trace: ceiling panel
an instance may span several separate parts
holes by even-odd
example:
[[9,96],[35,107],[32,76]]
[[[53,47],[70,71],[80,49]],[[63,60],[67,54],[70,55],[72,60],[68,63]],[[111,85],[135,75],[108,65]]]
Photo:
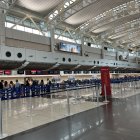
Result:
[[119,19],[115,21],[108,23],[108,22],[104,25],[99,26],[95,27],[96,28],[92,31],[95,33],[100,33],[109,29],[111,29],[112,31],[113,28],[126,23],[134,20],[140,18],[140,14],[135,14],[137,15],[128,16],[124,18]]
[[72,16],[65,21],[68,23],[74,25],[79,25],[94,17],[95,17],[100,14],[115,7],[120,5],[126,2],[132,1],[130,0],[98,0],[97,2],[85,8]]
[[[97,1],[90,5],[84,8],[78,12],[72,15],[68,18],[66,20],[62,18],[62,19],[66,21],[63,22],[69,23],[65,26],[70,25],[74,27],[74,28],[78,27],[82,24],[95,17],[109,10],[125,3],[128,2],[133,1],[131,0],[97,0]],[[19,7],[24,10],[34,11],[33,15],[34,14],[38,14],[38,13],[43,16],[46,16],[61,3],[65,1],[63,0],[18,0],[16,3],[16,8]],[[112,22],[109,22],[109,20],[104,22],[101,22],[95,26],[94,25],[93,33],[98,34],[102,33],[103,32],[109,32],[114,28],[127,22],[131,21],[135,19],[140,18],[140,14],[134,14],[136,15],[127,16]],[[68,12],[74,13],[72,9],[66,10],[64,15],[67,16],[65,15],[69,14]],[[93,28],[93,26],[89,26],[90,29],[86,31],[90,31],[92,30],[89,30]],[[45,65],[41,67],[44,69],[47,67]],[[65,69],[69,69],[69,66],[66,67],[64,66]],[[118,35],[117,37],[122,37]],[[29,65],[31,67],[32,69],[33,65],[31,66]],[[81,2],[83,0],[79,1]],[[77,4],[78,6],[78,1]],[[114,39],[116,39],[115,37]],[[61,24],[60,25],[61,27]],[[70,67],[71,69],[71,66]]]
[[47,15],[49,11],[55,7],[61,2],[63,1],[61,0],[19,0],[17,1],[17,5],[18,5],[25,8],[33,11],[38,12],[45,15],[46,13]]

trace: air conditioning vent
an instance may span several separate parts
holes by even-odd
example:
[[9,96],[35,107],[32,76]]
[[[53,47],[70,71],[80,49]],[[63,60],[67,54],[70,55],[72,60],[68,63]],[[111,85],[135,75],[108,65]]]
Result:
[[21,53],[17,53],[17,57],[20,58],[22,58],[22,54]]
[[68,61],[71,62],[71,58],[69,58]]
[[6,57],[11,57],[11,52],[8,51],[5,53]]

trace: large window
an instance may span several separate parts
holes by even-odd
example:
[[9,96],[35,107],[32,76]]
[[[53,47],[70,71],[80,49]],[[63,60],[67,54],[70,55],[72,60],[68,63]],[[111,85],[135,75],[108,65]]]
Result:
[[11,28],[14,24],[12,23],[6,22],[5,25],[7,28]]
[[[15,24],[14,23],[6,22],[5,23],[5,27],[10,28],[13,26],[15,27],[13,29],[22,31],[34,34],[41,35],[43,36],[43,34],[39,31],[36,29],[22,25],[18,25],[14,26]],[[50,37],[50,31],[43,31],[43,32],[46,37]]]
[[81,41],[80,40],[76,40],[63,36],[55,35],[55,39],[57,39],[69,42],[74,43],[81,44]]
[[128,56],[136,56],[136,51],[135,53],[133,52],[128,54],[130,55]]
[[[11,16],[7,15],[9,16],[6,16],[6,18],[5,27],[10,28],[13,26],[15,27],[13,29],[22,31],[35,34],[39,35],[43,35],[41,32],[36,29],[36,27],[33,22],[28,19],[24,21],[22,21],[21,20],[21,19],[17,17]],[[42,31],[46,37],[50,37],[50,31],[47,31],[45,25],[44,27],[44,23],[42,22],[38,23],[37,21],[36,24],[36,25],[41,28]],[[18,25],[15,24],[19,23]],[[20,24],[20,21],[22,22]],[[17,26],[14,26],[15,25]]]
[[25,29],[25,27],[20,25],[17,25],[16,28],[18,30],[24,31]]
[[107,48],[107,51],[111,52],[115,52],[116,50],[113,48]]
[[33,33],[33,29],[31,28],[25,27],[25,32]]

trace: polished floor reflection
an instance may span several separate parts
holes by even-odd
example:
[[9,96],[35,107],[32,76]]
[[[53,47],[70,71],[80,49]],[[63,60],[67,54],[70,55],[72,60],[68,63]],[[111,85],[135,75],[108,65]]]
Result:
[[29,131],[19,134],[6,138],[8,140],[40,140],[93,140],[140,140],[140,94],[136,95],[128,98],[119,100],[119,99],[109,103],[103,106],[84,112],[59,120],[49,124],[50,125],[45,125]]
[[67,98],[63,98],[57,95],[56,98],[51,98],[53,99],[47,98],[37,97],[31,98],[27,98],[19,99],[4,101],[2,102],[3,110],[3,127],[4,133],[8,134],[9,136],[15,134],[43,125],[49,123],[66,117],[70,115],[72,115],[88,110],[92,109],[99,106],[103,105],[105,103],[90,102],[83,99],[77,100],[74,98],[69,98],[69,107],[68,105]]
[[134,81],[133,82],[129,82],[123,83],[114,84],[110,85],[112,86],[112,97],[115,98],[125,98],[136,95],[140,93],[140,85],[139,87],[140,84],[139,84]]

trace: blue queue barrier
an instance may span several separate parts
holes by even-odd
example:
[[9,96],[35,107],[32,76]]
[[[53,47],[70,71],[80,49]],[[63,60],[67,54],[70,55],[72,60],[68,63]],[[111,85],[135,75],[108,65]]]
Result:
[[[0,94],[2,95],[2,100],[16,99],[19,98],[31,97],[44,95],[52,93],[50,91],[52,90],[53,92],[54,88],[51,87],[47,85],[43,85],[45,86],[33,86],[29,87],[23,86],[19,88],[11,88],[0,90]],[[64,89],[69,88],[74,86],[72,85],[70,85],[66,84]],[[60,87],[58,88],[59,87],[55,88],[55,90],[57,90],[61,89]]]
[[[51,91],[55,90],[59,90],[64,89],[64,90],[68,88],[79,87],[77,86],[84,87],[85,85],[90,86],[94,85],[96,86],[101,85],[101,80],[99,79],[92,79],[90,80],[84,80],[79,82],[81,83],[77,84],[76,82],[74,83],[70,82],[69,84],[68,82],[63,84],[52,84],[52,86],[44,85],[37,85],[29,87],[23,86],[19,88],[10,88],[2,90],[0,90],[0,94],[2,95],[2,100],[6,100],[20,98],[30,97],[46,95],[46,94],[50,94],[50,89]],[[140,81],[140,77],[133,77],[131,78],[123,78],[111,79],[111,83],[114,84],[129,82],[134,81]]]
[[24,86],[22,89],[22,90],[24,97],[30,97],[30,92],[31,94],[30,89],[32,89],[28,86]]
[[12,91],[13,95],[12,93],[12,99],[20,98],[21,96],[21,88],[19,87],[11,89],[14,91]]
[[4,101],[5,100],[12,99],[13,93],[13,92],[12,88],[7,88],[9,89],[5,89],[3,93],[4,93],[3,96]]

